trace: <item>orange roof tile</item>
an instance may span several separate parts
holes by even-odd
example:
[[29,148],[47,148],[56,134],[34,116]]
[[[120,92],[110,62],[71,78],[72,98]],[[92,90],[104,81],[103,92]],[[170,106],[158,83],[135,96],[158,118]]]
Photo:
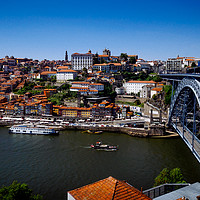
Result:
[[92,83],[89,85],[102,85],[104,84],[98,83]]
[[45,72],[41,72],[41,75],[56,74],[58,72],[55,71],[43,71]]
[[68,66],[60,66],[58,67],[56,68],[58,69],[69,69]]
[[76,72],[78,71],[72,70],[68,69],[70,70],[62,70],[58,71],[58,73],[67,72],[74,72],[78,73]]
[[83,91],[83,89],[87,90],[89,88],[87,87],[72,87],[69,89],[82,89]]
[[186,59],[186,61],[194,61],[194,59]]
[[151,81],[141,81],[131,80],[126,83],[155,83],[157,82]]
[[128,57],[137,57],[139,55],[128,55]]
[[98,55],[98,57],[110,57],[107,55]]
[[114,178],[110,176],[110,177],[107,178],[96,182],[71,191],[69,191],[69,194],[73,196],[76,200],[80,200],[84,199],[91,200],[103,199],[110,200],[114,200],[121,199],[125,200],[134,199],[149,200],[151,199],[138,190],[124,181],[121,181]]
[[98,90],[90,90],[90,92],[98,92]]
[[89,84],[91,83],[85,82],[72,82],[72,84]]
[[109,63],[112,64],[116,66],[121,66],[121,64],[119,63]]
[[161,88],[153,88],[152,91],[156,91],[159,92],[163,89]]
[[104,64],[95,64],[92,66],[106,66],[110,64],[102,63]]

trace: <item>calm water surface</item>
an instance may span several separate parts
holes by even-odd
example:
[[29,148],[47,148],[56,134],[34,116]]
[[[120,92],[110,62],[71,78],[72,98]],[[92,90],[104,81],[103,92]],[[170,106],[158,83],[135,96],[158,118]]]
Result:
[[[155,178],[164,167],[172,168],[177,167],[181,168],[187,182],[191,183],[200,181],[200,165],[193,156],[189,150],[181,139],[155,139],[135,138],[127,135],[115,133],[104,133],[100,135],[92,135],[84,134],[79,131],[64,131],[58,136],[44,136],[14,135],[8,134],[8,129],[4,128],[0,128],[0,185],[9,185],[14,180],[27,183],[34,192],[42,194],[45,200],[64,200],[66,196],[67,191],[96,181],[111,176],[121,180],[125,180],[132,185],[137,188],[143,187],[145,189],[151,188]],[[93,143],[100,140],[104,143],[119,145],[119,151],[113,152],[96,151],[88,147]]]

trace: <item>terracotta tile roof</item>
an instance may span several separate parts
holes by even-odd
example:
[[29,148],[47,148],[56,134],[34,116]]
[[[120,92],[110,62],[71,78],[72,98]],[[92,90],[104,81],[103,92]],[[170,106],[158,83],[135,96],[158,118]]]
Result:
[[116,66],[121,66],[121,64],[119,63],[109,63],[112,64]]
[[158,92],[162,91],[162,88],[153,88],[152,91],[157,91]]
[[98,55],[98,57],[110,57],[107,55]]
[[90,92],[98,92],[98,90],[90,90]]
[[78,89],[85,90],[83,89],[87,90],[89,88],[87,87],[72,87],[69,89]]
[[137,55],[128,55],[128,57],[135,57],[139,55]]
[[108,66],[109,64],[104,63],[102,64],[95,64],[92,66]]
[[186,59],[186,61],[194,61],[194,59]]
[[58,66],[57,69],[70,69],[66,66]]
[[71,191],[69,191],[69,194],[73,196],[75,200],[80,200],[84,199],[91,200],[95,200],[99,199],[104,200],[116,200],[120,199],[127,200],[134,199],[149,200],[151,199],[138,190],[124,181],[120,181],[110,176],[110,177],[107,178],[96,182]]
[[104,84],[98,83],[92,83],[89,85],[102,85]]
[[90,84],[87,82],[72,82],[72,84]]
[[132,80],[127,82],[128,83],[155,83],[157,82],[151,81],[140,81]]
[[77,71],[68,69],[69,70],[61,70],[57,72],[60,73],[67,73],[72,72],[70,73],[74,72],[72,73],[77,73]]
[[45,72],[41,72],[41,75],[56,74],[58,72],[55,71],[43,71]]
[[76,53],[72,54],[72,56],[77,55],[81,56],[88,55],[92,55],[94,54],[88,52],[88,53],[83,54],[85,53],[79,54],[81,53]]

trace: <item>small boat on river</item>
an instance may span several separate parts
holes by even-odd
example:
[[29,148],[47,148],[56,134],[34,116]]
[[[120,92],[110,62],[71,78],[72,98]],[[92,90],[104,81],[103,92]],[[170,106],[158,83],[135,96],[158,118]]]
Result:
[[102,142],[98,141],[100,142],[96,142],[96,144],[92,144],[91,147],[92,148],[98,150],[113,151],[114,151],[118,150],[118,146],[114,145],[102,144]]

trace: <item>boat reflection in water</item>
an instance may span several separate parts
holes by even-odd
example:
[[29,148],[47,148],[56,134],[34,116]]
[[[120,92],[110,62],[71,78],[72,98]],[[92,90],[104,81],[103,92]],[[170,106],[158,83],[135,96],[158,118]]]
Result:
[[91,148],[98,150],[113,151],[117,151],[118,150],[118,146],[114,145],[101,144],[103,143],[99,141],[97,142],[95,143],[97,144],[93,144],[92,143]]

